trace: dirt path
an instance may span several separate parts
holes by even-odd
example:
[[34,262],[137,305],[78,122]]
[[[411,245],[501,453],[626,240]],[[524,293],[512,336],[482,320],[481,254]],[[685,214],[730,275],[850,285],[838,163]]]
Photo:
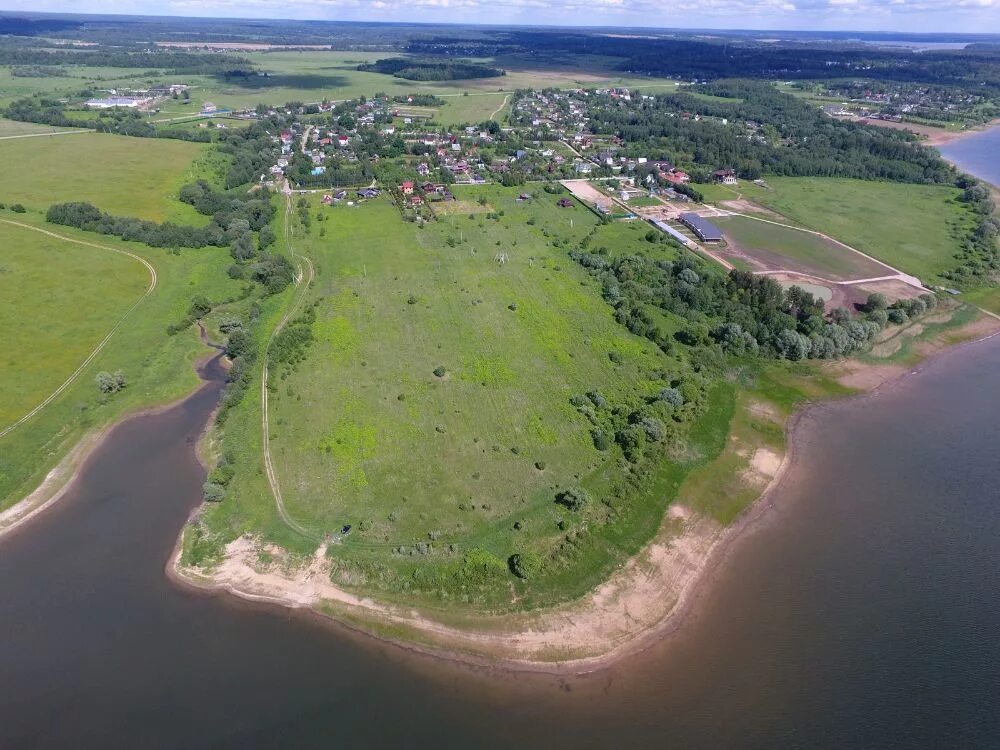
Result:
[[69,135],[96,132],[88,129],[82,129],[80,130],[67,130],[51,132],[21,134],[15,135],[0,136],[0,140],[42,137],[49,137],[61,135]]
[[495,110],[491,114],[488,119],[493,120],[507,105],[510,100],[510,94],[507,94],[504,99],[500,106]]
[[144,294],[132,304],[96,347],[79,366],[60,386],[29,412],[13,423],[0,430],[0,439],[35,416],[51,403],[73,383],[99,354],[135,309],[155,290],[157,283],[157,276],[155,268],[143,258],[126,250],[101,245],[69,237],[31,225],[0,218],[0,222],[37,232],[60,240],[127,256],[141,263],[150,273],[150,282]]
[[286,181],[284,191],[286,200],[284,237],[287,250],[292,257],[305,263],[308,273],[308,279],[300,264],[295,282],[302,292],[296,291],[296,297],[270,335],[264,347],[261,384],[262,428],[262,451],[266,476],[280,517],[287,526],[301,535],[309,539],[320,541],[320,537],[306,529],[295,521],[287,511],[277,474],[274,468],[270,448],[268,382],[268,362],[269,348],[275,338],[299,310],[307,290],[314,279],[315,271],[312,261],[307,257],[295,253],[291,241],[292,194]]

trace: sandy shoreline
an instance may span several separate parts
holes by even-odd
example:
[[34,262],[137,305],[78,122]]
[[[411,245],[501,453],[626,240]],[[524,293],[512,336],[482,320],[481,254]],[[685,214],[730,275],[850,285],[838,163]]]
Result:
[[[785,423],[787,451],[782,455],[759,448],[751,465],[767,483],[758,497],[735,522],[725,527],[687,512],[681,503],[670,506],[662,527],[648,546],[582,599],[539,612],[518,615],[470,616],[460,625],[446,624],[414,608],[387,604],[340,589],[329,581],[330,565],[322,546],[306,565],[286,568],[258,564],[260,546],[248,536],[228,544],[226,559],[212,572],[186,568],[180,564],[181,539],[167,565],[167,575],[178,583],[207,592],[225,592],[249,601],[303,610],[347,628],[410,650],[449,660],[515,671],[574,674],[598,671],[623,658],[642,651],[679,629],[741,539],[767,517],[774,504],[774,493],[797,459],[797,431],[815,412],[832,402],[817,402],[800,408]],[[981,316],[961,329],[973,338],[954,345],[927,344],[925,358],[917,366],[836,364],[861,392],[847,400],[871,398],[887,386],[924,369],[944,353],[1000,335],[1000,321]],[[281,550],[267,548],[272,557]]]

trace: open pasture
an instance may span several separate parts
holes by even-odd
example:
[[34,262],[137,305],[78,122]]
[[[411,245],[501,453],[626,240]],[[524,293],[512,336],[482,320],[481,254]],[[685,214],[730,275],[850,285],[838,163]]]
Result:
[[142,297],[149,283],[149,273],[139,262],[119,254],[78,245],[5,223],[0,223],[0,311],[0,327],[4,332],[4,350],[0,360],[0,430],[14,422],[37,405],[75,370],[136,300]]
[[[550,241],[575,247],[598,226],[592,213],[560,211],[553,196],[539,192],[532,201],[517,203],[518,189],[455,187],[462,201],[485,196],[498,217],[454,215],[420,228],[404,222],[385,199],[354,207],[322,208],[328,217],[294,241],[317,262],[315,339],[304,362],[276,374],[271,402],[272,452],[290,515],[318,535],[352,524],[355,531],[337,547],[336,554],[363,558],[368,553],[432,542],[435,549],[484,547],[504,559],[518,548],[545,551],[561,535],[553,493],[565,486],[602,487],[616,465],[612,455],[595,450],[587,423],[569,399],[597,388],[611,400],[653,395],[659,386],[648,375],[663,357],[651,342],[630,334],[616,322],[593,280]],[[317,237],[316,226],[325,227],[325,238]]]
[[85,200],[110,213],[160,221],[179,217],[194,222],[197,218],[188,206],[169,200],[190,177],[190,167],[206,147],[202,145],[174,140],[138,138],[92,133],[47,137],[0,140],[0,160],[13,167],[0,174],[0,201],[22,203],[30,209],[44,211],[53,203]]

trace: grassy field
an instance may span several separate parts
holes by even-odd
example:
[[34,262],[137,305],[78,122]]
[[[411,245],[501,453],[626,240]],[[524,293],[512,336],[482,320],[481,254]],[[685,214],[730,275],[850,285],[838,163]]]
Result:
[[[572,528],[591,523],[605,533],[575,569],[554,571],[552,579],[532,591],[539,601],[562,599],[585,590],[653,534],[686,468],[667,461],[650,480],[642,510],[622,524],[605,526],[604,507],[597,503],[580,518],[570,518],[552,502],[556,490],[577,484],[598,495],[621,477],[621,458],[594,449],[589,424],[570,403],[570,397],[598,389],[611,401],[630,401],[655,395],[662,383],[651,374],[661,367],[688,368],[617,324],[590,277],[566,256],[566,249],[584,244],[671,254],[669,246],[645,242],[640,225],[599,225],[592,212],[559,210],[556,197],[539,192],[531,202],[517,203],[518,188],[455,187],[459,200],[486,198],[498,217],[451,215],[423,228],[402,222],[396,209],[384,200],[355,207],[311,207],[327,219],[313,222],[310,235],[297,230],[295,248],[315,260],[318,275],[305,300],[316,305],[315,340],[303,361],[277,370],[271,396],[272,454],[290,516],[312,536],[298,539],[275,515],[274,502],[259,471],[259,404],[247,402],[227,422],[223,447],[237,457],[238,470],[227,501],[211,508],[205,522],[226,539],[249,530],[304,554],[315,548],[317,539],[350,523],[353,532],[332,548],[347,585],[367,583],[389,596],[405,596],[413,570],[448,571],[471,549],[484,549],[503,561],[515,550],[547,552]],[[708,418],[702,457],[720,449],[732,404],[723,397]],[[498,251],[509,254],[505,265],[495,261]],[[507,598],[503,587],[490,595]]]
[[4,248],[0,263],[0,329],[5,330],[4,355],[0,362],[0,430],[28,412],[61,384],[80,364],[136,300],[142,297],[149,283],[149,273],[138,261],[113,252],[103,252],[0,222],[0,243]]
[[[158,289],[132,312],[126,323],[72,385],[38,415],[0,439],[0,509],[10,506],[36,487],[44,476],[84,434],[105,426],[129,410],[174,399],[188,393],[198,382],[192,363],[207,352],[194,327],[174,336],[167,336],[166,324],[183,318],[193,296],[201,293],[216,301],[238,294],[240,283],[231,281],[224,271],[232,260],[224,248],[182,251],[179,255],[61,227],[58,234],[129,250],[148,260],[158,271]],[[10,277],[18,272],[17,310],[4,309],[3,314],[17,313],[14,325],[5,324],[7,334],[0,380],[6,410],[18,410],[44,391],[40,384],[26,383],[26,373],[35,373],[49,385],[75,361],[61,347],[67,347],[77,356],[85,352],[84,338],[91,342],[140,291],[147,273],[136,262],[108,252],[29,238],[26,229],[24,236],[12,237],[0,259],[0,265],[11,270],[0,274],[4,302]],[[99,393],[94,381],[97,371],[123,369],[129,382],[125,390],[108,398]],[[24,266],[39,254],[59,253],[61,258],[45,262],[55,273],[40,273]],[[38,212],[13,216],[20,221],[51,230]],[[39,337],[34,339],[16,330],[18,324]]]
[[758,203],[802,225],[825,233],[895,267],[919,277],[926,283],[943,283],[938,274],[955,266],[954,256],[974,220],[971,214],[957,199],[961,191],[947,186],[916,185],[827,178],[767,178],[768,189],[744,182],[734,191],[728,188],[715,187],[706,192],[706,198],[712,200],[733,199],[738,195]]
[[890,269],[814,234],[768,222],[740,216],[731,216],[712,219],[724,232],[729,248],[721,251],[725,254],[733,252],[744,253],[768,270],[792,270],[835,280],[842,280],[875,277],[891,273]]
[[154,220],[178,219],[204,223],[188,206],[171,200],[182,184],[194,176],[192,166],[205,149],[203,145],[164,139],[144,139],[93,133],[43,138],[28,138],[0,141],[0,158],[7,164],[31,165],[25,169],[9,169],[0,176],[0,201],[22,203],[29,208],[44,209],[54,203],[66,201],[87,201],[108,212]]
[[60,132],[66,130],[66,128],[58,128],[40,124],[22,122],[4,119],[0,119],[0,138],[9,138],[18,136]]

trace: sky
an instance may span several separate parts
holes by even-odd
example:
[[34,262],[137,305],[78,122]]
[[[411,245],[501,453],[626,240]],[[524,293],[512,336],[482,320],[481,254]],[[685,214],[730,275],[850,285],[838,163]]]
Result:
[[442,22],[454,23],[702,28],[826,30],[886,30],[910,32],[1000,32],[1000,0],[34,0],[29,7],[7,9],[53,12],[106,13],[216,17],[309,19],[324,20]]

